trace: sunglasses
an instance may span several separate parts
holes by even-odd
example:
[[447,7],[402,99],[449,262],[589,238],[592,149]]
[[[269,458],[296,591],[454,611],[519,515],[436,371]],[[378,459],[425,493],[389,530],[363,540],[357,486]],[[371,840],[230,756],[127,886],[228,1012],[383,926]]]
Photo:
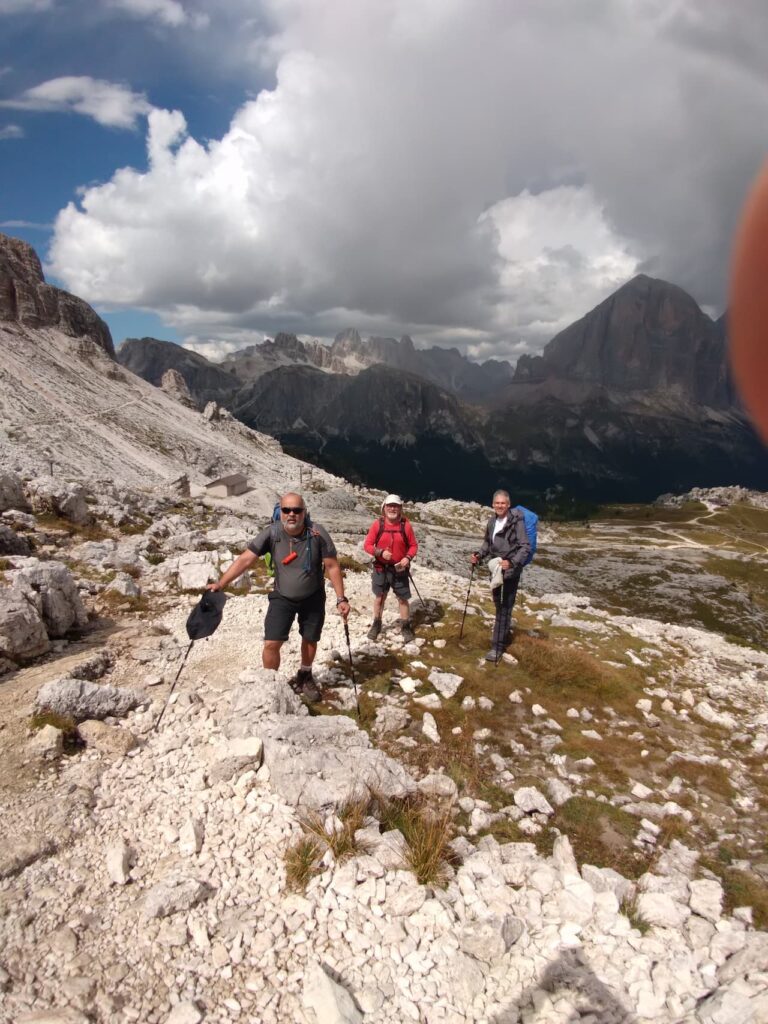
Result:
[[305,509],[302,507],[297,507],[289,506],[291,507],[281,506],[281,512],[286,515],[293,513],[297,515],[304,513]]

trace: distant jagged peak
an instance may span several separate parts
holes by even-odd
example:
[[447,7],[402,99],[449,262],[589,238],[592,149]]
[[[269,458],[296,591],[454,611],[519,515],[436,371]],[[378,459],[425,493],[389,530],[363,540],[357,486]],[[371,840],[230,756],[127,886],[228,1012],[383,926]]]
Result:
[[363,343],[359,331],[354,328],[346,328],[335,336],[334,340],[331,346],[331,351],[336,355],[342,355],[350,353],[359,353],[363,348]]
[[275,337],[272,343],[275,348],[283,350],[292,355],[298,355],[306,359],[306,352],[303,344],[295,334],[286,332],[278,332]]
[[0,321],[16,323],[34,329],[52,327],[71,337],[89,338],[111,358],[116,357],[110,329],[87,302],[45,282],[41,262],[33,247],[26,241],[0,233]]

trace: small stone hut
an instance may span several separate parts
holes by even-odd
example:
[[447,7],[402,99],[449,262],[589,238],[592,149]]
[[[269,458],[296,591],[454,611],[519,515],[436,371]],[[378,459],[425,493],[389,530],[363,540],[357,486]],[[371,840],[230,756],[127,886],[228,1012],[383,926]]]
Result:
[[244,474],[236,473],[211,481],[205,485],[206,494],[216,497],[228,497],[238,495],[244,493],[248,488],[247,478]]

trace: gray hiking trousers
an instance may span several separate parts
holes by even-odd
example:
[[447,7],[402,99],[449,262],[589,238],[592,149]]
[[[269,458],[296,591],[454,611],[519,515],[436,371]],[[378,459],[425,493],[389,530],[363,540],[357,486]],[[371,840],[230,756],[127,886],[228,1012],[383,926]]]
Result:
[[522,571],[520,568],[506,573],[503,585],[493,590],[492,594],[496,610],[491,642],[491,648],[500,656],[503,652],[507,644],[510,627],[512,611],[514,605]]

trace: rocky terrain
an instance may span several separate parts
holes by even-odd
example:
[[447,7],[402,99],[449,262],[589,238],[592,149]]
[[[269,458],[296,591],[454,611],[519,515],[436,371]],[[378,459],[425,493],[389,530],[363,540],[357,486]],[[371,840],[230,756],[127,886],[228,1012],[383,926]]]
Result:
[[[413,570],[415,642],[404,645],[389,607],[379,641],[369,642],[370,582],[361,541],[384,496],[302,465],[215,406],[194,410],[176,379],[157,389],[116,365],[96,339],[72,336],[58,323],[32,328],[10,304],[0,327],[5,363],[0,389],[0,790],[5,838],[0,847],[0,1020],[5,1024],[297,1022],[637,1022],[756,1024],[768,1018],[768,694],[767,626],[768,497],[737,487],[664,495],[657,506],[613,505],[586,523],[542,523],[537,558],[524,572],[511,645],[497,666],[483,662],[493,612],[486,575],[466,571],[489,510],[449,499],[407,506],[422,548]],[[324,700],[306,707],[287,685],[299,664],[295,635],[276,674],[260,669],[260,641],[269,579],[261,562],[231,590],[218,632],[190,647],[184,623],[206,582],[216,578],[268,518],[276,494],[298,486],[338,544],[351,603],[349,648],[338,616],[329,614],[315,665]],[[203,488],[212,474],[247,471],[252,488],[237,497],[212,500]]]
[[712,321],[684,291],[666,282],[639,275],[551,341],[540,357],[521,356],[513,376],[508,363],[473,364],[453,351],[415,349],[410,338],[361,340],[356,330],[342,332],[329,347],[284,334],[238,353],[218,366],[162,341],[128,340],[117,358],[155,384],[167,368],[179,369],[200,406],[214,395],[212,382],[239,381],[225,400],[237,418],[280,439],[287,449],[343,475],[384,488],[395,474],[403,491],[418,498],[437,493],[475,500],[503,479],[521,493],[541,493],[554,486],[587,500],[651,500],[662,490],[685,491],[693,485],[716,485],[731,479],[756,488],[768,488],[768,470],[764,450],[744,414],[728,373],[724,319]]
[[[189,650],[183,622],[197,595],[260,525],[244,508],[132,489],[81,493],[91,522],[52,493],[60,483],[4,478],[2,492],[6,527],[28,550],[5,556],[3,600],[37,607],[44,648],[24,647],[13,616],[1,614],[0,644],[13,663],[0,684],[5,759],[1,773],[6,839],[0,861],[0,983],[4,1021],[573,1021],[762,1021],[768,1006],[768,854],[765,847],[768,658],[762,648],[696,626],[698,604],[690,595],[677,624],[655,614],[653,590],[605,602],[579,573],[585,536],[594,551],[612,551],[617,575],[627,552],[647,544],[664,579],[684,549],[696,557],[759,562],[755,540],[768,526],[768,513],[749,496],[705,493],[634,523],[613,515],[586,528],[545,526],[539,556],[526,575],[513,644],[497,668],[478,660],[489,631],[490,603],[484,579],[472,586],[462,641],[457,638],[467,592],[466,557],[485,517],[481,508],[443,501],[408,509],[423,546],[414,577],[425,608],[414,598],[417,642],[404,646],[389,616],[379,643],[367,641],[369,582],[362,555],[362,537],[381,496],[337,486],[308,494],[315,519],[327,524],[341,548],[351,603],[351,669],[340,621],[331,615],[318,654],[325,701],[309,713],[285,683],[299,663],[293,641],[277,674],[257,667],[267,577],[261,568],[229,598],[219,632]],[[718,532],[705,517],[733,516]],[[180,667],[183,672],[156,729]],[[765,517],[744,528],[740,516]]]

